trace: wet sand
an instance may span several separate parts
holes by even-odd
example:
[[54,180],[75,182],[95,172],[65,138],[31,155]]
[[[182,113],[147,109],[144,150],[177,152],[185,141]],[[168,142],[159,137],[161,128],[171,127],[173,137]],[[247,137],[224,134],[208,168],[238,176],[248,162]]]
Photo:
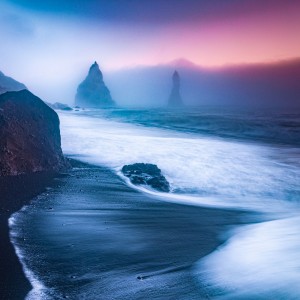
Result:
[[[210,299],[204,287],[195,279],[193,271],[194,264],[201,258],[213,251],[224,242],[224,233],[233,226],[256,221],[257,217],[245,212],[206,208],[165,202],[160,198],[140,192],[129,187],[115,174],[106,168],[88,165],[72,160],[73,167],[68,176],[62,176],[51,182],[51,187],[29,210],[31,214],[26,223],[22,224],[22,235],[27,238],[18,245],[29,251],[33,246],[42,263],[42,268],[35,259],[27,259],[28,266],[45,286],[55,291],[54,300],[66,297],[73,299]],[[1,299],[23,299],[31,287],[23,272],[9,239],[7,221],[12,212],[18,210],[34,196],[41,192],[45,186],[50,184],[49,177],[24,177],[17,186],[15,179],[9,184],[2,182],[1,189],[5,196],[2,207],[1,220],[1,246],[0,281]],[[19,199],[15,204],[12,199]]]
[[91,166],[73,161],[75,167],[68,176],[56,180],[59,186],[48,191],[39,204],[35,204],[30,216],[27,220],[29,228],[22,233],[27,238],[25,247],[30,253],[32,245],[39,254],[43,265],[42,269],[35,260],[29,261],[29,266],[43,284],[54,291],[58,299],[65,297],[72,299],[210,299],[205,289],[196,279],[194,273],[194,264],[201,258],[213,251],[224,242],[224,233],[233,226],[256,221],[258,217],[245,212],[206,208],[165,202],[154,196],[140,192],[129,187],[115,174],[106,168]]
[[46,174],[41,173],[32,175],[0,177],[0,243],[1,241],[0,250],[0,300],[15,300],[23,299],[32,287],[28,280],[23,273],[22,267],[15,252],[15,250],[9,239],[9,233],[8,220],[12,213],[22,208],[22,206],[28,204],[33,197],[44,191],[46,185],[50,184],[54,175],[55,174]]

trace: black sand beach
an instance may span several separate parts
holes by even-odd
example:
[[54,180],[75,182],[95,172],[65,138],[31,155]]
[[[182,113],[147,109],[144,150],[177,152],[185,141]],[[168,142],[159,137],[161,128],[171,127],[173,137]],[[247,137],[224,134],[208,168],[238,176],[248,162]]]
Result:
[[[209,298],[205,291],[205,287],[199,287],[192,273],[193,264],[212,251],[222,243],[222,235],[230,226],[251,222],[251,215],[243,212],[213,209],[169,203],[127,187],[121,179],[106,168],[90,166],[73,161],[77,167],[70,172],[70,176],[57,179],[58,186],[48,190],[46,195],[33,213],[29,230],[23,229],[27,244],[31,241],[39,243],[35,230],[43,239],[43,243],[33,245],[40,254],[43,262],[43,268],[33,262],[30,267],[44,284],[55,292],[58,298],[68,297],[72,299],[190,299]],[[27,245],[28,250],[32,245]],[[57,250],[57,255],[52,254]]]
[[[34,263],[30,266],[47,288],[54,290],[57,299],[68,297],[72,299],[190,299],[209,298],[204,287],[199,287],[192,273],[193,264],[211,252],[223,242],[221,234],[234,225],[248,223],[254,220],[254,216],[248,213],[235,211],[211,209],[165,202],[154,197],[129,188],[119,177],[106,168],[92,166],[73,161],[74,167],[69,176],[57,179],[57,186],[47,191],[46,196],[36,203],[28,231],[24,230],[27,243],[33,243],[35,248],[40,254],[44,266],[40,269],[38,263]],[[44,242],[39,246],[41,235]]]
[[29,203],[32,198],[45,190],[45,186],[49,185],[52,182],[53,174],[46,174],[41,173],[32,175],[0,177],[0,194],[1,198],[0,215],[0,239],[1,243],[0,266],[0,300],[14,300],[23,299],[32,287],[30,283],[23,273],[22,267],[15,252],[14,248],[10,241],[9,236],[8,220],[12,213],[19,210],[25,205]]

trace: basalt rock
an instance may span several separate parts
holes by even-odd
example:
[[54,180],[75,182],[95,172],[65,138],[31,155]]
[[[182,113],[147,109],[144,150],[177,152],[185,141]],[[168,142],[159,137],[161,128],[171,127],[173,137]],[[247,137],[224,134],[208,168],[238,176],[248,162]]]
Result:
[[53,109],[60,110],[68,111],[72,111],[73,109],[67,105],[59,102],[55,102],[54,104],[46,102],[45,102],[47,105]]
[[0,96],[0,176],[27,174],[37,172],[58,172],[63,170],[68,167],[68,163],[62,154],[59,124],[59,119],[55,111],[48,106],[40,99],[27,90],[23,90],[16,92],[6,92]]
[[138,185],[145,185],[149,186],[154,189],[163,192],[170,192],[170,186],[167,180],[162,174],[160,169],[156,165],[152,164],[139,163],[135,163],[135,164],[123,166],[122,170],[121,170],[124,175],[129,178],[132,183]]
[[95,108],[110,107],[116,105],[112,98],[109,90],[105,84],[103,79],[103,75],[99,68],[99,67],[96,61],[90,68],[87,76],[83,82],[78,86],[77,93],[75,99],[75,105],[82,107]]
[[168,106],[173,107],[178,107],[183,105],[182,96],[181,98],[180,89],[180,77],[177,71],[175,71],[172,77],[172,83],[173,83],[171,92],[168,103]]

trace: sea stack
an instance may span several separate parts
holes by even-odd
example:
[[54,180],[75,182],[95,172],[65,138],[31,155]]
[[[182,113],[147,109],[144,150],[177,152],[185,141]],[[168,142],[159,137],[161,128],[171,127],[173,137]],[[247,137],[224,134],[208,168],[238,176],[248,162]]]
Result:
[[180,78],[179,73],[175,70],[174,74],[173,72],[172,80],[173,84],[171,92],[168,103],[168,106],[172,107],[176,107],[184,105],[183,104],[182,99],[180,93]]
[[68,164],[62,153],[60,132],[59,125],[59,118],[55,111],[48,106],[40,99],[27,90],[22,90],[15,92],[6,92],[0,96],[0,176],[11,176],[41,172],[59,172],[65,169]]
[[75,99],[75,105],[80,107],[99,108],[106,107],[110,107],[116,105],[112,98],[109,90],[106,86],[103,80],[103,75],[96,61],[90,68],[87,76],[83,82],[79,85],[77,89],[77,93]]

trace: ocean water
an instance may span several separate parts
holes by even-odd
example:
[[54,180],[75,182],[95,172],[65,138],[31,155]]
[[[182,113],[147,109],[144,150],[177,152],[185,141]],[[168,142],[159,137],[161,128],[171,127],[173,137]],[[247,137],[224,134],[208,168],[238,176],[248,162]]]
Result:
[[[228,116],[227,124],[236,123],[236,132],[228,133],[229,138],[217,136],[211,132],[224,131],[224,115],[218,125],[215,116],[213,125],[209,122],[207,133],[203,134],[203,124],[197,126],[195,112],[191,113],[193,121],[189,121],[190,115],[186,113],[185,119],[175,111],[167,112],[155,117],[155,111],[141,111],[105,110],[99,111],[80,112],[73,114],[60,114],[62,133],[63,148],[66,154],[80,156],[81,160],[94,164],[104,165],[119,173],[123,165],[138,162],[145,162],[157,164],[161,169],[171,185],[173,192],[168,198],[180,201],[211,205],[221,205],[237,208],[258,208],[269,211],[272,202],[272,209],[279,207],[298,205],[300,192],[299,179],[299,163],[300,153],[298,145],[300,138],[299,130],[295,130],[297,124],[300,129],[300,121],[296,123],[296,116],[290,121],[291,127],[287,131],[284,118],[276,127],[283,127],[283,132],[279,133],[271,139],[275,127],[270,119],[262,121],[260,126],[256,123],[258,117],[254,117],[253,132],[249,129],[249,124],[242,126],[242,116],[237,120],[232,120],[232,116]],[[255,143],[256,136],[265,137],[268,143]],[[198,112],[198,119],[203,123],[202,115]],[[248,136],[255,136],[251,141]],[[167,127],[165,119],[169,120]],[[261,132],[255,127],[261,127]]]
[[[141,187],[142,192],[148,193],[164,201],[182,203],[188,205],[255,211],[265,214],[267,221],[239,227],[229,232],[227,241],[215,251],[197,262],[193,268],[194,278],[201,286],[205,285],[212,299],[300,299],[299,283],[300,273],[300,184],[300,111],[261,111],[232,108],[221,109],[210,107],[193,109],[175,110],[106,109],[102,110],[85,110],[69,112],[59,112],[61,124],[62,146],[65,154],[91,164],[107,167],[123,179],[120,171],[123,165],[138,162],[153,163],[158,165],[169,182],[172,190],[170,194],[162,194]],[[56,299],[56,291],[50,291],[37,275],[40,271],[33,269],[43,267],[43,249],[55,248],[55,244],[50,243],[46,248],[21,247],[20,239],[25,232],[19,229],[30,221],[37,231],[42,222],[55,222],[55,218],[48,218],[49,214],[45,214],[43,219],[33,220],[34,210],[42,209],[37,203],[26,208],[11,217],[11,235],[19,256],[34,287],[27,299]],[[97,230],[99,224],[84,222],[79,230]],[[73,214],[68,220],[67,205],[77,205],[70,200],[66,204],[66,221],[72,222]],[[39,264],[27,260],[28,252],[32,253],[31,258],[40,260]],[[62,280],[53,269],[48,276],[57,276],[57,281]],[[75,244],[71,237],[66,246]],[[93,203],[84,203],[89,207]]]

